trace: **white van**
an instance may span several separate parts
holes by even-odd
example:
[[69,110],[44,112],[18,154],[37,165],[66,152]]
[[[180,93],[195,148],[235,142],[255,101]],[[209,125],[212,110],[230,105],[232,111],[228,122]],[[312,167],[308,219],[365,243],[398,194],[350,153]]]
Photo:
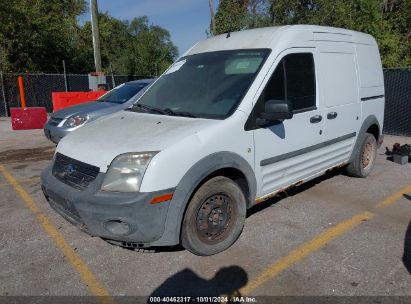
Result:
[[211,255],[225,250],[235,242],[243,229],[247,209],[290,187],[314,178],[335,167],[346,165],[349,173],[357,177],[367,177],[374,166],[377,148],[382,142],[382,133],[384,109],[384,87],[382,67],[376,42],[371,35],[335,28],[299,25],[256,29],[219,35],[199,42],[166,71],[139,100],[132,108],[88,124],[64,138],[59,144],[52,165],[42,173],[42,189],[51,206],[63,216],[93,236],[98,236],[118,245],[135,248],[181,244],[190,251],[199,255]]

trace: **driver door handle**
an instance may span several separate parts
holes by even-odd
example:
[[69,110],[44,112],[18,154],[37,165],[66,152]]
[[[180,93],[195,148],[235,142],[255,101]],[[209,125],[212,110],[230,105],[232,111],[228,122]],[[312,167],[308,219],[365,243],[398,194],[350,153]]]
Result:
[[327,119],[332,120],[330,119],[335,119],[338,115],[338,113],[336,112],[331,112],[327,114]]
[[322,121],[322,116],[320,115],[314,115],[316,116],[312,116],[310,119],[310,122],[313,123],[318,123]]

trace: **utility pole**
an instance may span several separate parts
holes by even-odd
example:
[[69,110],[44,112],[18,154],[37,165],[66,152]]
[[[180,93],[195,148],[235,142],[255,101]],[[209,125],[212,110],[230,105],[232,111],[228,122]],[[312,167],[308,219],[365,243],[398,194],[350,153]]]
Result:
[[66,69],[65,60],[61,61],[63,62],[63,69],[64,77],[65,89],[67,93],[68,91],[68,85],[67,78]]
[[214,11],[214,0],[209,0],[209,6],[211,19],[210,24],[210,31],[213,36],[216,34],[215,14]]
[[110,61],[110,67],[112,80],[112,84],[113,84],[112,88],[116,87],[114,75],[112,65]]
[[5,88],[4,84],[3,73],[1,69],[0,71],[0,83],[2,92],[2,96],[4,105],[5,116],[7,117],[8,115],[8,111],[6,99]]
[[101,72],[102,70],[101,62],[100,47],[99,31],[98,18],[98,11],[97,0],[90,0],[91,20],[93,41],[94,55],[95,66],[96,72]]

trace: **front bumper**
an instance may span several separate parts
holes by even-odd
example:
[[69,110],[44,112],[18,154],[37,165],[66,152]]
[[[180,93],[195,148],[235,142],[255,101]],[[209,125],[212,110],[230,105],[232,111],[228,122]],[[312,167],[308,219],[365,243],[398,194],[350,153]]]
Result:
[[84,231],[93,236],[101,237],[105,239],[121,242],[127,247],[129,242],[140,247],[149,247],[154,242],[160,239],[163,234],[170,201],[154,204],[150,204],[151,198],[167,193],[171,192],[175,189],[169,189],[162,191],[146,193],[112,193],[100,191],[100,187],[104,177],[104,173],[99,173],[96,179],[84,190],[78,190],[66,184],[55,178],[52,174],[52,168],[50,166],[43,171],[41,178],[43,192],[51,207],[66,219],[77,226]]

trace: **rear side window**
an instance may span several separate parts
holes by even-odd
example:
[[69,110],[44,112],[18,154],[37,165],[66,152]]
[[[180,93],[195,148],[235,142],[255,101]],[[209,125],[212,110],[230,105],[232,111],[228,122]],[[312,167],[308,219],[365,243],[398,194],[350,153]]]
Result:
[[313,55],[310,53],[302,53],[300,54],[290,54],[284,57],[278,65],[266,86],[259,100],[257,107],[260,111],[263,111],[265,102],[269,100],[289,100],[293,105],[294,112],[301,112],[315,108],[316,104],[316,92],[315,69]]

